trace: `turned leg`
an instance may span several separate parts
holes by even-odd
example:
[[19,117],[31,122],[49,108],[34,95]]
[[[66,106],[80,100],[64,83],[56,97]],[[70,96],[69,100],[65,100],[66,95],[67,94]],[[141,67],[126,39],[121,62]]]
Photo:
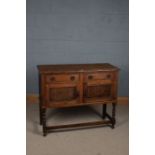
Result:
[[40,121],[40,125],[42,125],[42,111],[41,104],[39,104],[39,113]]
[[102,118],[105,119],[106,115],[106,110],[107,106],[108,105],[104,104],[102,106]]
[[116,122],[115,117],[116,105],[116,103],[112,103],[112,129],[113,129]]
[[46,108],[42,109],[42,118],[43,132],[43,136],[46,136],[47,135],[46,124],[46,109],[44,109]]

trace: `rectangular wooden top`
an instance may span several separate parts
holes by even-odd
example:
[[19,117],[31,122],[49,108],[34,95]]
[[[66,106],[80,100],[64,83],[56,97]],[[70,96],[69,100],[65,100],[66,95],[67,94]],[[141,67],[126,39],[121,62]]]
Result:
[[48,73],[53,72],[51,73],[66,72],[82,72],[97,71],[117,71],[120,69],[108,63],[99,63],[97,64],[64,64],[56,65],[58,64],[52,65],[39,65],[37,66],[40,73]]

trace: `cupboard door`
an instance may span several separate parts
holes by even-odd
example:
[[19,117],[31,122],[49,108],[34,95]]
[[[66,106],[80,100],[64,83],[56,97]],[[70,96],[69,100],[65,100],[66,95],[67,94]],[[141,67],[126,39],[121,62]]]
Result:
[[109,101],[115,99],[116,99],[116,90],[115,92],[116,84],[116,76],[114,72],[110,72],[106,71],[107,72],[98,72],[86,73],[84,77],[84,102],[86,103],[95,102],[100,102]]
[[79,98],[78,85],[73,83],[67,84],[63,83],[65,84],[60,84],[56,83],[58,84],[47,84],[46,87],[45,91],[46,97],[46,105],[55,106],[55,105],[59,106],[60,104],[60,106],[64,105],[65,106],[67,104],[77,104],[79,102]]
[[103,84],[101,85],[91,85],[86,87],[86,95],[85,93],[86,96],[84,97],[89,98],[111,98],[112,96],[112,92],[111,94],[112,90],[111,92],[112,86],[111,84]]
[[102,102],[107,100],[111,100],[114,99],[113,92],[113,90],[114,88],[112,83],[104,83],[104,80],[102,83],[101,81],[99,85],[97,82],[93,84],[85,83],[84,88],[84,101],[85,103],[98,102]]

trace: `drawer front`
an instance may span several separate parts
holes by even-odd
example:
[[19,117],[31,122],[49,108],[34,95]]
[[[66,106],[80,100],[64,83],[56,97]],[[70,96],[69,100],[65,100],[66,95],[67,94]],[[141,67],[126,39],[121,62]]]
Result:
[[95,73],[89,73],[85,74],[84,79],[85,82],[95,80],[114,80],[114,73],[110,72],[97,72]]
[[46,75],[45,79],[46,83],[58,83],[73,82],[78,82],[79,80],[79,75],[77,74],[49,74],[51,75]]

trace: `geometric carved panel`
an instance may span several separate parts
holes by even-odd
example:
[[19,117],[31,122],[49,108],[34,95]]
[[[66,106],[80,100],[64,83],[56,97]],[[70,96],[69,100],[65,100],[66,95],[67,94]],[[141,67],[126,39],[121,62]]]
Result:
[[110,98],[111,96],[111,85],[109,84],[105,84],[103,85],[89,86],[87,86],[86,96],[84,97],[91,98],[100,98],[98,97],[106,98]]
[[63,87],[65,88],[61,87],[63,88],[50,88],[49,91],[49,98],[50,102],[57,101],[65,101],[63,100],[67,101],[75,99],[77,96],[77,94],[76,87]]

